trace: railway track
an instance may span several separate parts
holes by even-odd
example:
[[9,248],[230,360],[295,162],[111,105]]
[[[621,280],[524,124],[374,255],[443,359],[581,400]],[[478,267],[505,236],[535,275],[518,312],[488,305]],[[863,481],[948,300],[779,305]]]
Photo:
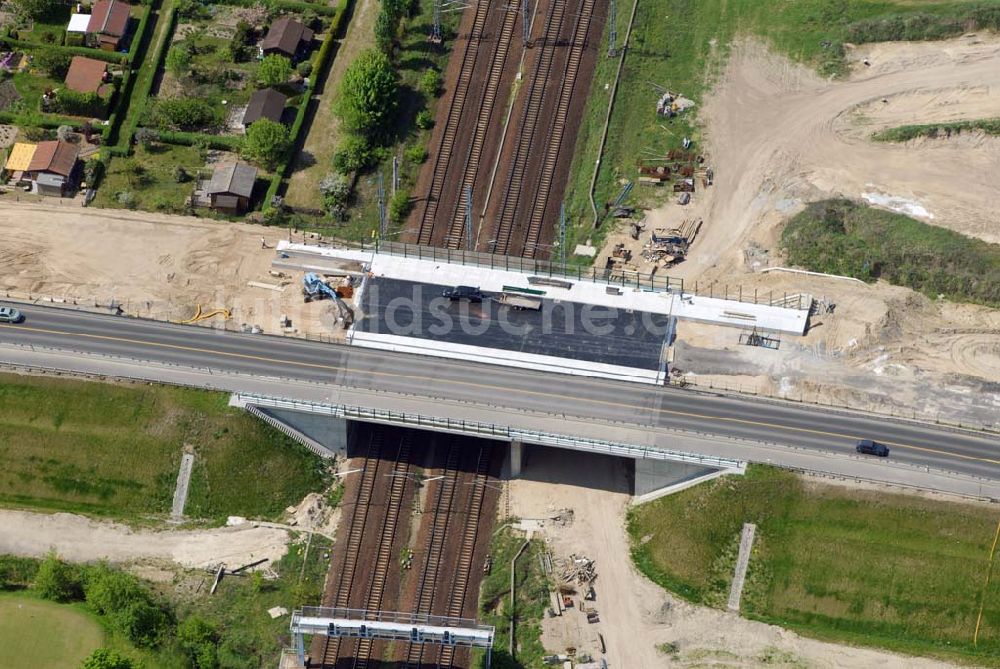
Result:
[[[392,562],[392,551],[397,525],[406,487],[408,482],[410,453],[412,437],[410,431],[405,431],[401,437],[393,471],[388,504],[386,506],[372,577],[366,601],[365,609],[370,612],[376,612],[380,610],[386,583]],[[370,639],[360,639],[354,658],[353,669],[368,669],[374,640]]]
[[544,223],[544,218],[552,183],[555,173],[576,81],[585,47],[595,0],[583,0],[583,6],[577,17],[576,27],[563,78],[552,129],[538,182],[538,189],[531,209],[528,228],[522,253],[523,257],[532,258],[536,255]]
[[[521,2],[527,0],[512,0],[506,9],[497,46],[493,53],[486,85],[464,171],[460,192],[464,195],[467,188],[472,188],[476,181],[486,138],[498,93]],[[461,198],[453,213],[449,233],[446,240],[448,248],[456,249],[461,247],[465,237],[465,209]]]
[[[492,446],[484,445],[479,452],[477,465],[466,514],[456,574],[451,589],[447,612],[448,617],[461,618],[465,609],[466,592],[471,574],[482,509],[486,494],[486,488],[491,464]],[[442,646],[437,667],[441,669],[447,669],[453,667],[455,651],[455,646]]]
[[530,83],[528,95],[521,120],[515,154],[510,168],[494,235],[494,253],[507,255],[524,184],[524,180],[529,156],[542,108],[546,84],[548,82],[555,53],[555,44],[560,32],[568,0],[553,0],[551,13],[547,20],[540,54]]
[[462,63],[452,102],[449,108],[444,131],[435,158],[432,181],[419,227],[418,245],[430,245],[440,198],[445,185],[448,168],[469,90],[483,32],[490,10],[491,1],[474,2],[475,12],[472,28],[463,55]]
[[[344,563],[337,580],[337,588],[331,605],[344,608],[349,606],[351,589],[360,554],[360,550],[370,505],[378,473],[378,466],[382,449],[381,435],[373,430],[370,435],[368,448],[363,465],[362,481],[359,486],[350,522]],[[333,669],[340,654],[341,639],[327,637],[323,652],[322,667]]]
[[[434,500],[434,508],[431,528],[425,545],[423,567],[417,594],[416,613],[426,615],[431,614],[443,552],[446,540],[446,533],[451,515],[459,473],[458,468],[460,450],[453,437],[449,442],[443,478],[438,486]],[[423,660],[425,645],[410,643],[407,648],[405,669],[419,669]]]

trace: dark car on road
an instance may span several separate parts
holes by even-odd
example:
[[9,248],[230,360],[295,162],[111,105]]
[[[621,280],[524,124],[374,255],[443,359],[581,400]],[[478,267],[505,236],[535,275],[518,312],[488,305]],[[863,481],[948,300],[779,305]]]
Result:
[[887,457],[889,454],[889,448],[885,445],[875,441],[867,439],[863,439],[858,441],[856,448],[857,452],[862,454],[878,456],[879,457]]
[[442,296],[454,301],[467,300],[470,302],[481,302],[485,299],[485,295],[478,287],[468,286],[457,286],[443,291]]
[[11,307],[0,307],[0,323],[19,323],[24,320],[24,316],[18,309]]

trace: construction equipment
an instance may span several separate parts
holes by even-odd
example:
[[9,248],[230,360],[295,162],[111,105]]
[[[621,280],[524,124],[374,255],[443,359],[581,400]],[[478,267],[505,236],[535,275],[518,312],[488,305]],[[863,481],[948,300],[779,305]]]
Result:
[[337,306],[340,317],[343,321],[345,328],[350,326],[354,317],[353,312],[344,302],[337,289],[332,288],[322,279],[316,274],[311,272],[304,275],[303,280],[303,290],[304,300],[306,303],[316,300],[327,298],[331,299]]

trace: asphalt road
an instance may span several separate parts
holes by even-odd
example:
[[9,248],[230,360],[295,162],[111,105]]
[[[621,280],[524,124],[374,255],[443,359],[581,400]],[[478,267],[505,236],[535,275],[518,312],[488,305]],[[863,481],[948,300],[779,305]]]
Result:
[[468,401],[504,408],[542,411],[639,426],[658,426],[829,451],[852,452],[858,438],[871,438],[890,445],[892,460],[1000,480],[1000,437],[947,429],[933,425],[791,403],[770,401],[477,364],[269,336],[228,333],[215,330],[95,314],[53,307],[29,306],[22,309],[28,319],[20,325],[0,325],[0,342],[116,356],[251,374]]

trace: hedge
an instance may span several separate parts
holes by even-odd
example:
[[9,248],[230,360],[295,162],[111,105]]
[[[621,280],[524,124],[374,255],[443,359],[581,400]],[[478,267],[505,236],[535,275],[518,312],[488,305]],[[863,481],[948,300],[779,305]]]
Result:
[[150,17],[154,11],[153,2],[145,5],[136,30],[133,39],[128,55],[127,60],[130,65],[133,63],[138,51]]
[[[125,150],[125,156],[130,150],[132,138],[143,114],[158,70],[163,66],[163,62],[176,24],[176,14],[175,7],[170,7],[165,18],[166,23],[165,28],[158,52],[154,54],[150,63],[151,67],[149,76],[143,81],[143,88],[134,94],[131,90],[127,91],[123,89],[123,95],[132,102],[129,109],[130,114],[127,125],[117,139],[117,144]],[[140,77],[138,75],[130,80],[131,88],[134,88],[134,81]],[[148,42],[142,50],[144,52],[148,50]],[[153,35],[149,35],[149,39],[153,40]]]
[[157,131],[161,142],[174,145],[191,146],[203,142],[210,148],[220,150],[238,150],[242,149],[244,139],[240,136],[214,135],[202,133],[173,131]]
[[[333,7],[323,4],[316,4],[294,0],[271,0],[265,4],[271,7],[292,11],[312,11],[319,15],[331,16],[340,11],[340,7]],[[260,0],[219,0],[215,4],[245,7],[254,7],[260,4]]]
[[[63,126],[70,126],[79,131],[82,127],[84,122],[80,118],[70,117],[60,117],[55,115],[49,114],[43,116],[35,117],[27,115],[20,115],[9,112],[0,112],[0,123],[30,127],[37,127],[53,129]],[[91,134],[102,135],[106,128],[101,125],[93,125]]]
[[264,206],[267,207],[280,190],[285,179],[289,176],[293,162],[293,158],[301,148],[305,138],[300,136],[301,132],[312,96],[318,82],[324,78],[332,61],[331,57],[336,36],[341,32],[343,22],[347,14],[347,3],[352,0],[342,0],[325,38],[313,59],[313,70],[309,88],[303,95],[303,99],[300,103],[290,133],[291,141],[288,153],[277,168],[265,195]]
[[109,52],[98,49],[83,47],[42,44],[27,41],[13,38],[8,35],[2,38],[2,42],[6,44],[6,48],[12,50],[14,46],[27,50],[52,50],[70,55],[80,55],[114,64],[124,64],[128,62],[128,57],[118,52]]

